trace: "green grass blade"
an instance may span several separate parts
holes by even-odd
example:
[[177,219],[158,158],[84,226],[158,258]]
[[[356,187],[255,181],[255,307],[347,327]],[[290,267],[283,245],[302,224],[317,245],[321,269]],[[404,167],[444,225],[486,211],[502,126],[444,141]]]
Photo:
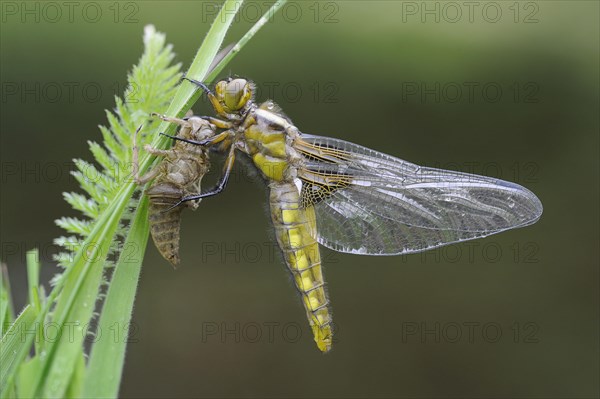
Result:
[[231,60],[245,45],[275,14],[288,0],[277,0],[271,7],[255,24],[233,47],[222,59],[210,72],[205,79],[206,82],[212,82],[219,74],[223,69]]
[[87,248],[84,255],[79,257],[73,267],[74,273],[69,276],[58,300],[53,321],[64,330],[55,343],[50,343],[47,348],[47,355],[43,360],[43,366],[36,387],[36,396],[51,397],[63,397],[71,381],[71,373],[66,373],[65,370],[73,370],[77,360],[82,353],[86,330],[92,317],[98,295],[104,269],[104,263],[117,229],[120,217],[123,211],[124,206],[111,215],[107,223],[101,225],[105,227],[98,236],[91,236],[93,245]]
[[34,307],[28,304],[0,340],[0,386],[2,390],[2,396],[5,395],[4,389],[9,389],[13,381],[17,367],[24,361],[29,352],[33,338],[37,332],[35,324],[37,313]]
[[11,291],[7,268],[5,264],[1,262],[0,267],[0,333],[0,337],[2,337],[7,329],[14,319],[14,314],[12,302]]
[[[40,269],[39,256],[39,250],[35,249],[26,252],[26,257],[27,275],[29,299],[30,305],[34,307],[38,315],[41,311],[42,305],[40,301],[39,278]],[[43,324],[39,323],[37,327],[38,333],[35,341],[34,342],[36,353],[40,353],[44,344],[43,335]]]
[[68,399],[72,398],[77,399],[81,397],[81,391],[82,393],[86,369],[85,357],[83,352],[80,357],[77,359],[72,375],[70,384],[67,389],[65,396]]
[[12,321],[9,313],[9,302],[7,292],[5,289],[0,288],[0,337],[4,335],[4,331]]
[[[149,233],[148,210],[148,200],[145,195],[137,210],[130,232],[124,245],[124,249],[116,266],[102,311],[99,323],[99,330],[105,334],[93,345],[89,359],[82,396],[91,398],[106,397],[117,397],[123,368],[127,338],[127,330],[130,324],[135,296],[143,257]],[[114,328],[125,332],[116,340],[106,334]]]
[[31,305],[35,307],[39,311],[41,307],[39,300],[38,290],[39,284],[39,273],[40,269],[39,258],[39,253],[37,249],[27,251],[26,255],[26,259],[28,282],[29,301]]
[[[206,75],[211,65],[212,61],[217,54],[222,44],[226,34],[237,13],[241,7],[243,0],[226,0],[219,13],[216,17],[211,27],[197,53],[187,73],[187,76],[194,79],[203,79]],[[196,85],[190,85],[196,91]]]
[[35,357],[24,362],[19,368],[18,373],[17,394],[19,398],[32,398],[34,394],[33,389],[34,388],[33,383],[36,377],[39,373],[40,365],[40,357]]

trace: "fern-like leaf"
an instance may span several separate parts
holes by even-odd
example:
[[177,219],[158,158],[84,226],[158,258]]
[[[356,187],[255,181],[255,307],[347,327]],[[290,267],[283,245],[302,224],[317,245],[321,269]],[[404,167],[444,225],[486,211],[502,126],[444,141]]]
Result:
[[[172,65],[174,55],[171,45],[166,45],[164,34],[153,32],[145,37],[145,51],[139,62],[128,76],[128,88],[124,94],[125,100],[117,97],[114,111],[107,111],[108,127],[100,126],[103,140],[100,144],[89,140],[89,145],[95,164],[81,159],[74,160],[77,170],[72,174],[88,196],[72,193],[64,193],[65,200],[75,209],[83,213],[85,220],[76,219],[71,217],[58,219],[55,223],[68,232],[78,235],[83,240],[92,232],[92,223],[114,198],[122,184],[131,178],[132,166],[131,162],[132,134],[139,126],[145,123],[149,126],[148,115],[152,112],[164,113],[174,95],[176,86],[181,77],[180,64]],[[122,240],[126,229],[122,225],[116,235]],[[75,245],[66,249],[77,250]]]

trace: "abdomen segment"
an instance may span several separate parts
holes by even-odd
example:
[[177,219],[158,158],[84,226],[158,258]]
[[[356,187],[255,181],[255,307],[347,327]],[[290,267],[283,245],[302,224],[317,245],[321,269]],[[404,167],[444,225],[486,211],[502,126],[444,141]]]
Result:
[[180,261],[179,256],[180,225],[181,219],[182,206],[170,209],[184,194],[182,190],[168,183],[161,183],[153,186],[147,191],[150,201],[149,215],[150,231],[155,245],[163,257],[169,261],[174,267],[178,266]]

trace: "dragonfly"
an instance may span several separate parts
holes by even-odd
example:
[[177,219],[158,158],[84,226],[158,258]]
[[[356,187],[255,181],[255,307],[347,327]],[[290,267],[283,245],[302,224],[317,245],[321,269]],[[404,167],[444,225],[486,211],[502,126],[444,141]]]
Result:
[[175,139],[222,151],[226,156],[222,174],[215,187],[205,192],[183,197],[174,206],[219,194],[225,189],[238,152],[250,158],[268,184],[270,213],[277,240],[287,267],[300,294],[317,347],[324,353],[332,348],[333,331],[329,300],[325,287],[319,245],[344,253],[367,255],[397,255],[418,252],[454,243],[483,237],[535,223],[540,218],[543,209],[540,200],[529,190],[515,183],[484,176],[420,166],[344,140],[302,133],[272,100],[257,104],[254,99],[255,85],[249,80],[239,77],[231,77],[217,82],[213,92],[201,81],[185,78],[205,92],[216,113],[216,117],[204,117],[221,131],[210,138],[198,141],[169,136]]

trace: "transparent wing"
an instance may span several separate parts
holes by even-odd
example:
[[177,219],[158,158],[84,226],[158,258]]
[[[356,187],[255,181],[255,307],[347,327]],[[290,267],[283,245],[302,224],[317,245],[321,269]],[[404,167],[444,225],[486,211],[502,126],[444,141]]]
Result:
[[522,186],[498,179],[452,171],[423,167],[396,158],[343,140],[303,134],[294,144],[294,148],[304,157],[304,166],[298,171],[302,184],[302,198],[304,205],[315,205],[320,244],[337,251],[360,254],[387,255],[416,252],[448,244],[490,235],[509,229],[525,226],[536,222],[542,214],[542,204],[534,194]]

